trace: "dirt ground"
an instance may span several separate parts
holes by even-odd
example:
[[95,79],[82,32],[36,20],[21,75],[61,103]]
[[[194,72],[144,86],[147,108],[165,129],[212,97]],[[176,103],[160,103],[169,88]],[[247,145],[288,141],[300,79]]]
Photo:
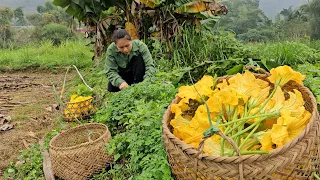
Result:
[[[57,91],[61,92],[64,77],[64,73],[51,74],[51,73],[24,73],[0,73],[0,114],[7,117],[11,117],[10,125],[13,125],[13,129],[5,131],[0,131],[0,178],[5,169],[11,161],[16,161],[18,156],[20,155],[19,151],[28,148],[30,144],[36,143],[52,130],[58,125],[57,111],[54,110],[55,104],[58,104],[55,99],[53,88],[53,84],[57,87]],[[73,74],[68,76],[67,81],[75,75]]]

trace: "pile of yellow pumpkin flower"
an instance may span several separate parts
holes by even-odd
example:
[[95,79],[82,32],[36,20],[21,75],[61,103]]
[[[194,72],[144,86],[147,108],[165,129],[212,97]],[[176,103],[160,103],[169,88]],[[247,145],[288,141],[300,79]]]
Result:
[[67,103],[67,108],[65,109],[64,110],[65,115],[68,120],[72,120],[75,118],[73,117],[80,118],[84,116],[82,115],[88,115],[93,109],[92,100],[93,100],[92,96],[80,96],[76,94],[73,94],[70,98],[70,100],[68,104]]
[[[286,91],[282,87],[290,81],[294,81],[299,84],[303,85],[302,80],[306,77],[288,66],[281,66],[271,70],[268,79],[270,83],[264,80],[255,77],[255,75],[248,70],[243,74],[237,74],[233,76],[228,80],[224,79],[221,83],[217,84],[216,78],[209,76],[205,76],[193,86],[181,86],[177,95],[181,100],[176,104],[171,104],[171,112],[175,114],[170,123],[173,128],[173,133],[177,138],[194,147],[198,148],[203,135],[213,124],[223,133],[232,139],[239,148],[242,155],[249,154],[265,154],[274,149],[283,146],[294,139],[304,130],[310,119],[311,113],[306,110],[304,106],[305,102],[300,91],[294,89],[291,91]],[[235,155],[235,150],[231,145],[218,135],[214,134],[204,142],[204,153],[209,155],[222,156],[230,156]]]

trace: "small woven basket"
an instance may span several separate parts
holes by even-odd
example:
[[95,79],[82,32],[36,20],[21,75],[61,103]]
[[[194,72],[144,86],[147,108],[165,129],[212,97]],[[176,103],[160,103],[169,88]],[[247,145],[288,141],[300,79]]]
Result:
[[[172,133],[172,128],[170,122],[174,116],[171,112],[169,106],[163,117],[162,125],[163,131],[162,135],[172,172],[174,178],[178,180],[203,180],[230,179],[234,180],[239,179],[253,179],[257,180],[268,179],[314,179],[314,173],[319,174],[320,160],[320,146],[319,142],[320,134],[320,129],[319,114],[317,110],[317,105],[313,94],[305,87],[293,82],[289,82],[283,89],[290,91],[296,89],[300,91],[305,101],[305,108],[313,114],[309,123],[299,136],[292,141],[279,148],[275,149],[264,155],[248,155],[228,157],[215,156],[211,156],[203,154],[198,155],[200,151],[189,145],[177,138]],[[256,77],[267,81],[267,75],[256,75]],[[224,79],[228,79],[232,76],[219,77],[219,83]],[[178,103],[180,99],[176,98],[172,103]]]
[[[64,106],[61,110],[62,115],[63,114],[65,120],[70,122],[75,121],[75,120],[74,116],[79,119],[81,120],[85,120],[90,118],[96,111],[96,108],[100,106],[101,104],[101,100],[97,97],[99,96],[95,96],[91,98],[83,101],[71,103],[70,102],[66,102],[65,101]],[[73,112],[73,116],[72,114]]]
[[52,164],[53,171],[56,176],[63,179],[70,180],[76,180],[87,179],[91,175],[100,171],[101,169],[106,167],[111,160],[107,153],[104,149],[105,147],[105,143],[107,143],[111,137],[111,135],[108,129],[104,124],[100,124],[92,123],[78,126],[55,136],[50,142],[50,147],[49,151]]
[[72,103],[67,101],[63,95],[65,88],[66,81],[67,75],[71,66],[67,68],[66,74],[65,75],[63,84],[61,92],[59,99],[60,108],[59,109],[59,113],[61,113],[66,121],[70,121],[71,122],[77,120],[75,119],[81,120],[85,120],[90,118],[96,111],[97,108],[101,106],[102,102],[98,92],[96,91],[88,85],[85,81],[83,77],[80,73],[78,69],[74,64],[73,66],[76,70],[80,78],[84,84],[88,89],[95,94],[94,96],[86,100],[85,100],[78,102],[74,102]]

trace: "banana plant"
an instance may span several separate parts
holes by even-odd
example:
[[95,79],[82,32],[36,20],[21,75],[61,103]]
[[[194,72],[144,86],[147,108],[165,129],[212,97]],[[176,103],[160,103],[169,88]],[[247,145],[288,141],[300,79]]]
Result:
[[[207,29],[212,29],[215,24],[219,19],[218,15],[223,14],[227,14],[228,12],[227,8],[219,3],[212,0],[149,0],[142,0],[138,1],[142,9],[150,8],[154,11],[152,15],[148,14],[148,16],[139,17],[135,17],[145,19],[151,16],[153,24],[153,34],[155,34],[161,39],[165,39],[167,44],[167,50],[170,51],[171,47],[171,39],[181,33],[178,32],[184,27],[181,25],[189,25],[187,24],[196,25],[199,27],[203,27]],[[137,31],[140,32],[140,30]]]
[[123,17],[118,14],[122,10],[126,10],[127,6],[127,0],[54,0],[53,3],[55,5],[64,8],[67,13],[73,16],[78,20],[91,28],[87,28],[94,30],[86,34],[94,34],[93,38],[95,39],[94,46],[94,52],[95,66],[99,65],[99,60],[111,38],[111,32],[110,27],[112,24],[116,24],[121,21],[123,21]]
[[160,39],[166,40],[168,49],[170,49],[170,42],[172,38],[179,34],[179,32],[184,25],[190,23],[204,26],[209,24],[212,27],[218,19],[218,15],[227,13],[227,8],[213,0],[54,0],[52,4],[64,8],[67,13],[73,16],[86,25],[94,28],[95,46],[95,64],[99,65],[99,59],[105,50],[106,46],[110,43],[111,35],[114,25],[120,24],[125,26],[131,35],[135,38],[148,38],[152,34],[158,34]]

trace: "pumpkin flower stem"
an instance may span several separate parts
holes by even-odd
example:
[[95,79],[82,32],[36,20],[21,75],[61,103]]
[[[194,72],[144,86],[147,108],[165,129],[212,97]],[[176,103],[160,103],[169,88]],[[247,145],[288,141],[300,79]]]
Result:
[[257,125],[259,125],[262,121],[266,119],[267,118],[263,118],[261,119],[250,125],[250,126],[243,130],[232,136],[231,138],[235,138],[235,137],[239,136],[248,131]]
[[232,121],[231,121],[227,123],[220,124],[220,126],[225,126],[235,123],[243,121],[246,122],[245,120],[248,120],[257,118],[266,117],[270,117],[274,116],[279,115],[280,112],[278,111],[276,112],[263,114],[252,116],[250,116],[239,119]]
[[[234,113],[233,116],[232,121],[236,120],[237,118],[237,112],[238,108],[236,108]],[[238,127],[238,125],[239,124],[235,123],[233,124],[233,128]],[[236,133],[236,132],[234,129],[232,132],[232,135]]]
[[[220,141],[220,145],[221,149],[220,154],[222,156],[224,156],[224,147],[225,139],[221,138]],[[225,134],[227,137],[227,132],[231,132],[230,131],[231,126],[228,126],[225,130]]]
[[244,111],[241,117],[242,118],[246,116],[247,116],[247,112],[251,110],[248,110],[248,103],[245,103],[244,110]]
[[[224,133],[227,134],[228,134],[232,131],[236,129],[238,129],[238,131],[239,131],[242,129],[239,130],[239,128],[245,124],[247,122],[245,121],[244,121],[239,124],[238,125],[238,126],[230,128],[232,129],[227,129],[229,130]],[[230,127],[229,125],[228,127]]]
[[320,180],[320,177],[319,176],[315,171],[314,174],[313,174],[316,180]]
[[242,147],[249,139],[254,133],[258,128],[260,126],[260,122],[259,124],[257,124],[253,130],[248,134],[250,135],[246,135],[248,136],[243,140],[245,141],[241,142],[240,146],[239,147],[240,150]]
[[224,122],[228,122],[224,116],[222,111],[221,113],[220,111],[220,116],[223,121]]
[[278,87],[279,86],[280,87],[278,84],[275,84],[274,88],[270,95],[269,96],[258,110],[253,113],[252,115],[256,115],[257,114],[263,109],[264,109],[267,104],[273,96],[275,93]]

